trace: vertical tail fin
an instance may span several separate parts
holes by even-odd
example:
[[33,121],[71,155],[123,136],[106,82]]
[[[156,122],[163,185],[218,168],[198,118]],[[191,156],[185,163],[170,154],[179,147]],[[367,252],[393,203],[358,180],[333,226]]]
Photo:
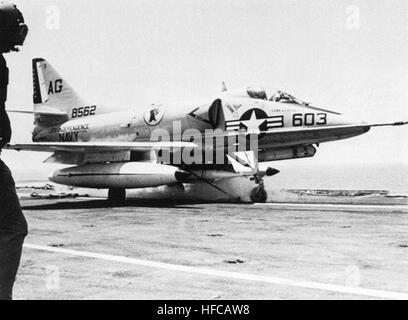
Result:
[[69,119],[72,119],[73,109],[88,106],[82,98],[78,96],[66,80],[61,77],[51,65],[49,62],[41,58],[35,58],[33,61],[33,94],[34,112],[52,112],[54,111],[67,114]]

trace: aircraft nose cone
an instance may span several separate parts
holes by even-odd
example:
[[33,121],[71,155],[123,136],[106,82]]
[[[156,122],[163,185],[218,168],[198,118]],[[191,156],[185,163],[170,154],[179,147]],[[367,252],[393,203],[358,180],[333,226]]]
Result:
[[343,114],[336,117],[336,124],[341,125],[358,125],[366,123],[366,121],[364,121],[358,117],[354,116],[346,115],[344,115]]

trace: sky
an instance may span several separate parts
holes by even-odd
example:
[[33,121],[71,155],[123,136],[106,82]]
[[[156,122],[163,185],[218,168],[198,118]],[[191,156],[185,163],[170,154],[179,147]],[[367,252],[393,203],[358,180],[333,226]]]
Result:
[[[222,80],[230,88],[250,86],[281,87],[303,100],[313,102],[314,105],[339,111],[358,120],[381,122],[408,120],[408,2],[404,0],[309,0],[146,0],[90,0],[72,1],[14,0],[23,13],[30,30],[25,44],[20,53],[7,54],[10,70],[9,107],[32,110],[31,58],[45,57],[87,101],[106,105],[144,108],[151,103],[211,97],[220,92]],[[408,127],[373,128],[368,134],[347,140],[322,144],[314,158],[301,160],[303,164],[318,165],[363,163],[372,164],[408,163]],[[2,157],[12,167],[37,167],[47,155],[22,152],[4,151]],[[29,115],[12,115],[13,142],[30,142],[33,118]]]

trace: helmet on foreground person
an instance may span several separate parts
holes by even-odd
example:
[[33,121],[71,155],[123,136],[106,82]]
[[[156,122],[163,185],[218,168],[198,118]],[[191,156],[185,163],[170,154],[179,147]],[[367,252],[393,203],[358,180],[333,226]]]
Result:
[[6,53],[12,51],[18,51],[18,46],[22,46],[24,42],[28,32],[28,28],[24,21],[22,13],[17,9],[16,5],[8,3],[0,2],[0,53]]

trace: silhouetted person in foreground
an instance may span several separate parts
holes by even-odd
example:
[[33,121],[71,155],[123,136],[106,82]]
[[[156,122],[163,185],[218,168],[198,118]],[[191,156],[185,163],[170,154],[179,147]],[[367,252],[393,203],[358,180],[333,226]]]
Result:
[[[13,287],[20,262],[24,239],[27,234],[27,224],[21,209],[15,188],[15,184],[11,173],[9,169],[0,158],[0,300],[11,300]],[[10,141],[11,135],[11,128],[9,118],[5,109],[5,103],[7,99],[7,90],[9,74],[5,58],[3,54],[12,51],[18,51],[16,46],[22,46],[28,31],[21,13],[14,5],[0,2],[0,157],[1,155],[1,149]]]

